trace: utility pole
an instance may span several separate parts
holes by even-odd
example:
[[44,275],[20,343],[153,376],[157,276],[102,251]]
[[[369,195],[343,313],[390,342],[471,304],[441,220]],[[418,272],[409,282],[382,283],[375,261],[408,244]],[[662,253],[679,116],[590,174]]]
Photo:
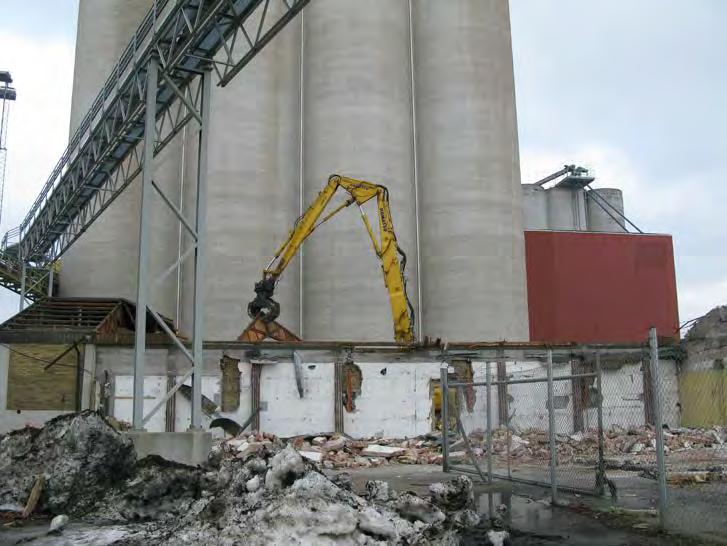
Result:
[[0,223],[2,220],[2,214],[4,195],[6,165],[7,145],[7,133],[10,101],[15,101],[16,97],[16,90],[9,86],[13,81],[9,71],[0,71],[0,98],[1,102],[0,125]]

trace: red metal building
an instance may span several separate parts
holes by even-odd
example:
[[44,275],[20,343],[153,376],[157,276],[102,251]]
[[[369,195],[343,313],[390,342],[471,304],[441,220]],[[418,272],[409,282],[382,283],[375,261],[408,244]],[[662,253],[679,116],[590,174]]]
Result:
[[530,337],[532,341],[598,343],[641,342],[646,340],[649,327],[655,326],[660,337],[677,337],[679,324],[673,251],[671,236],[661,235],[581,232],[525,231]]

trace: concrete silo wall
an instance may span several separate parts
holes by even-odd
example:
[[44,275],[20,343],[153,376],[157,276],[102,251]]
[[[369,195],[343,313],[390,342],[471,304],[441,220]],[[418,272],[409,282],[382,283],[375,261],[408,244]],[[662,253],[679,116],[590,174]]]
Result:
[[423,331],[425,335],[455,339],[526,339],[528,335],[522,217],[513,71],[508,6],[506,1],[463,0],[456,2],[421,0],[412,3],[414,18],[414,46],[421,240]]
[[535,184],[522,184],[523,202],[523,221],[525,230],[544,230],[548,229],[548,206],[547,193],[545,189]]
[[[208,155],[207,276],[205,280],[206,300],[206,340],[234,340],[249,322],[245,306],[254,296],[253,286],[299,215],[300,156],[300,63],[301,19],[296,17],[246,68],[244,72],[225,87],[213,86]],[[299,331],[299,261],[294,260],[283,275],[274,297],[281,305],[280,322],[294,332]],[[194,270],[190,259],[184,270],[182,285],[183,313],[182,328],[189,333],[193,324]],[[197,174],[197,134],[190,134],[189,161],[185,184],[188,217],[194,218],[195,196],[195,178]],[[192,242],[185,240],[184,249]]]
[[588,192],[587,197],[587,209],[589,230],[603,232],[625,232],[625,222],[623,218],[624,210],[623,194],[621,190],[612,188],[598,188]]
[[[93,296],[135,298],[139,235],[140,175],[62,257],[60,292],[61,296]],[[75,131],[108,77],[139,24],[152,5],[152,0],[80,0],[71,119],[71,135]],[[177,258],[177,225],[175,218],[155,193],[152,200],[150,269],[152,276],[164,270]],[[178,202],[182,149],[181,141],[177,138],[155,159],[154,180],[173,202]],[[172,277],[156,286],[150,293],[150,303],[163,314],[175,318],[176,300],[176,279]]]
[[[386,185],[390,191],[393,220],[400,244],[409,257],[407,268],[409,297],[417,293],[416,242],[409,24],[408,2],[385,0],[319,0],[311,3],[304,13],[303,118],[303,190],[305,207],[312,201],[333,172]],[[321,228],[304,246],[303,269],[303,317],[302,332],[306,339],[327,340],[336,339],[379,340],[393,338],[391,314],[380,265],[356,207],[351,206]],[[374,224],[378,224],[376,208],[366,207]]]

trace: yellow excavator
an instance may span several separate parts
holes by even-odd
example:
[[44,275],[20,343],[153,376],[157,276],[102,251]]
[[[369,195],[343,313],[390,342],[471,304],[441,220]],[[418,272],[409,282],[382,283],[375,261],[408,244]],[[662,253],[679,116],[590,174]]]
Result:
[[[363,222],[371,239],[374,251],[381,262],[385,285],[388,291],[394,327],[394,337],[397,342],[405,344],[414,342],[414,330],[413,309],[407,295],[404,274],[406,263],[406,256],[397,243],[392,221],[387,188],[381,185],[336,175],[331,175],[326,185],[306,211],[296,222],[293,229],[263,272],[262,279],[256,283],[254,289],[256,296],[248,305],[248,313],[251,318],[270,323],[280,315],[280,305],[272,297],[277,283],[283,272],[307,237],[317,228],[343,209],[355,203],[359,208]],[[380,238],[377,240],[368,217],[362,208],[364,204],[376,197],[378,212]],[[321,219],[319,219],[339,188],[345,190],[349,195],[346,200]]]

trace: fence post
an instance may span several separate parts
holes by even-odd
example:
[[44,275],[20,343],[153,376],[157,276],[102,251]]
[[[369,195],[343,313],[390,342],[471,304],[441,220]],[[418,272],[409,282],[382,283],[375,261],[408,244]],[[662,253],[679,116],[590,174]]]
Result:
[[602,406],[603,400],[603,389],[602,378],[601,357],[600,352],[596,352],[595,358],[597,389],[597,423],[598,445],[598,457],[597,480],[596,486],[599,495],[603,495],[605,490],[605,473],[604,450],[603,410]]
[[491,364],[488,360],[486,363],[486,386],[487,390],[486,397],[487,412],[486,419],[486,437],[487,459],[487,463],[488,483],[492,483],[492,419],[491,414],[492,410],[491,399]]
[[661,403],[659,375],[659,352],[657,334],[656,328],[652,327],[649,332],[650,362],[654,424],[655,429],[659,495],[659,524],[663,528],[666,522],[667,502],[667,495],[666,472],[664,457],[664,448],[663,425],[661,410]]
[[444,362],[440,367],[441,408],[442,424],[442,454],[443,472],[449,472],[449,456],[448,433],[449,420],[448,409],[448,397],[449,393],[448,380],[448,363]]
[[551,493],[551,499],[554,505],[557,497],[557,477],[556,470],[557,460],[554,405],[553,380],[553,360],[552,349],[548,348],[547,353],[547,401],[549,424],[550,469]]

